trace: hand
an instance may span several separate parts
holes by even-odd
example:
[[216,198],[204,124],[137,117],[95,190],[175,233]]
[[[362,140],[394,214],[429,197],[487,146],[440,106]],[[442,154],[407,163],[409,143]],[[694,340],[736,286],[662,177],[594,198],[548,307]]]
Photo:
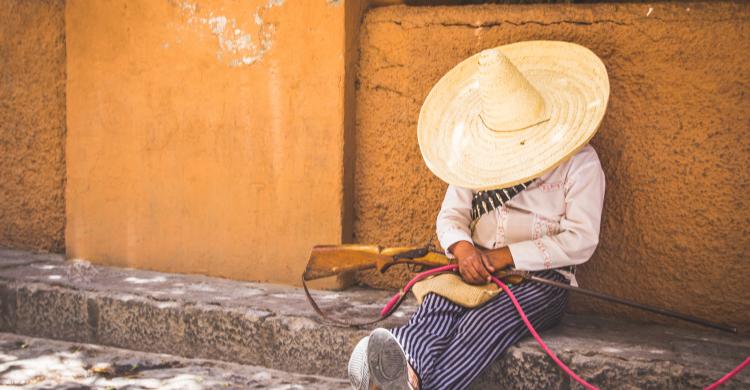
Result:
[[457,258],[458,262],[459,271],[463,279],[467,282],[473,284],[482,284],[491,282],[491,272],[494,272],[489,256],[483,251],[477,248],[468,241],[460,241],[450,247],[449,250]]

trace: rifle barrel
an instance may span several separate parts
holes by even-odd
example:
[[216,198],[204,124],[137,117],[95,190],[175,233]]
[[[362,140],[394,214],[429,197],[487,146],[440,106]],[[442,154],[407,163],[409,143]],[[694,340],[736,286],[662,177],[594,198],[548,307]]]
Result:
[[658,314],[675,318],[694,323],[704,326],[732,333],[737,333],[736,327],[716,323],[700,318],[682,313],[632,301],[625,299],[570,285],[527,274],[525,277],[530,280],[539,283],[545,284],[591,296],[608,301],[617,303],[637,308]]

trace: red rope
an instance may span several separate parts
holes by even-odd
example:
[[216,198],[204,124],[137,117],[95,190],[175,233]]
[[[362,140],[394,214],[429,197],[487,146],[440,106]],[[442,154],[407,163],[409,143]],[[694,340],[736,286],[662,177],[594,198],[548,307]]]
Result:
[[587,382],[576,374],[556,356],[556,355],[545,343],[538,334],[527,317],[520,304],[508,286],[494,276],[492,276],[493,282],[503,289],[511,300],[523,321],[532,335],[547,354],[563,371],[586,388],[592,390],[598,390],[598,388]]
[[743,369],[750,364],[750,356],[745,361],[736,367],[717,381],[712,384],[703,390],[712,390],[723,384],[731,378],[737,374]]
[[[598,390],[598,388],[587,382],[576,374],[566,365],[562,362],[540,337],[532,325],[510,288],[499,279],[493,276],[492,278],[493,282],[503,289],[511,300],[523,321],[532,335],[549,357],[567,374],[586,388],[592,390]],[[414,284],[428,276],[448,271],[454,271],[458,269],[458,265],[453,264],[435,268],[418,274],[397,294],[392,298],[381,311],[381,315],[384,315],[391,311],[396,302],[411,289]],[[703,390],[713,390],[724,383],[737,374],[743,369],[750,364],[750,357],[721,378]]]

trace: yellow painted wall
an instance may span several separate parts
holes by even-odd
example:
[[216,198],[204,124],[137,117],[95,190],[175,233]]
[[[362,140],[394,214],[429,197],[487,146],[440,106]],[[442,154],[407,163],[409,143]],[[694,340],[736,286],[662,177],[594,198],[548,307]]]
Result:
[[312,244],[340,242],[342,235],[345,33],[344,1],[230,0],[69,0],[66,8],[68,133],[67,137],[66,240],[68,256],[105,264],[275,282],[297,283]]

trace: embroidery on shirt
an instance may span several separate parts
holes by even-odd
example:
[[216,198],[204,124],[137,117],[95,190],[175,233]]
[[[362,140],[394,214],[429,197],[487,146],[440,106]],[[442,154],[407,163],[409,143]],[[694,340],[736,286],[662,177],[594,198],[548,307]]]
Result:
[[496,213],[497,225],[497,229],[495,239],[494,248],[503,247],[507,246],[506,239],[505,230],[504,226],[508,216],[508,211],[506,207],[502,205],[502,207],[495,209]]
[[562,182],[557,182],[553,183],[546,183],[540,184],[539,188],[544,192],[550,192],[559,190],[563,188],[564,183]]
[[556,221],[537,214],[533,214],[534,218],[532,225],[532,240],[540,239],[544,236],[548,236],[558,234],[560,230],[560,224]]
[[534,221],[532,225],[532,238],[536,247],[539,249],[543,256],[545,269],[550,269],[552,264],[550,255],[541,239],[544,236],[553,235],[559,233],[560,225],[555,221],[540,215],[534,213]]
[[544,260],[543,264],[544,264],[545,269],[550,269],[552,264],[551,263],[551,257],[548,252],[546,247],[541,240],[542,239],[538,239],[533,241],[538,249],[539,249],[543,256]]

